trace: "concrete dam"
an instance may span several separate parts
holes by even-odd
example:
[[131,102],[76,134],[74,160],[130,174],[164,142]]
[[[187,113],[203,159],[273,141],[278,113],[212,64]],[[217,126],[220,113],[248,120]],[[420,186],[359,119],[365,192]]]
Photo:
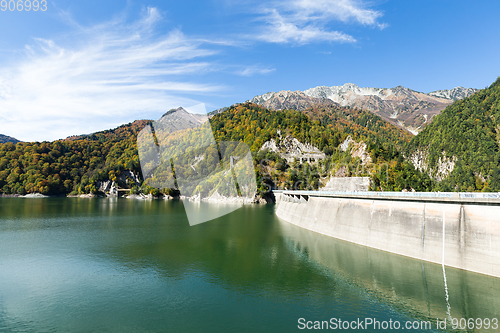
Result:
[[275,191],[277,216],[287,222],[312,231],[357,244],[425,261],[496,277],[500,277],[500,194],[494,193],[412,193],[390,192],[348,192],[326,191]]
[[365,290],[368,294],[376,295],[377,301],[405,311],[420,320],[430,320],[434,323],[437,318],[497,318],[500,311],[500,279],[485,275],[439,265],[402,256],[339,240],[314,232],[308,232],[290,223],[280,220],[280,228],[289,249],[300,257],[305,257],[334,272],[336,277],[340,277]]

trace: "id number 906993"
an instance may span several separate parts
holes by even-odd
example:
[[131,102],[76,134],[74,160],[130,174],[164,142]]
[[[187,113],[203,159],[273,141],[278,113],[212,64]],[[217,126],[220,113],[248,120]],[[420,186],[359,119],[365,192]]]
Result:
[[477,319],[471,318],[467,319],[463,318],[451,318],[452,329],[458,329],[463,330],[468,329],[472,330],[477,329],[492,329],[497,330],[499,327],[499,320],[496,318],[488,319],[490,318],[475,318]]
[[0,0],[0,7],[1,11],[32,11],[30,10],[36,11],[40,10],[41,11],[47,11],[47,1],[45,0]]

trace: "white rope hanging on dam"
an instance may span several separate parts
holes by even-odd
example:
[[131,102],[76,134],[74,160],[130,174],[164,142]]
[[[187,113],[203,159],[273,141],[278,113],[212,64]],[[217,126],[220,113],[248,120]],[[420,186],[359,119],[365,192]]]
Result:
[[442,245],[443,243],[442,254],[442,267],[444,280],[445,292],[446,301],[447,309],[447,315],[451,322],[452,317],[451,316],[451,307],[449,301],[449,297],[445,267],[445,225],[446,221],[445,219],[446,213],[447,212],[443,211],[443,219],[442,217],[443,222],[443,226],[442,230],[443,240]]

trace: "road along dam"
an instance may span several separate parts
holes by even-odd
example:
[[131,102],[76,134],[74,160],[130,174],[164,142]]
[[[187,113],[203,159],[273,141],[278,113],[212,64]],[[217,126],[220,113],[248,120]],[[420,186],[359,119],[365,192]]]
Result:
[[500,277],[500,193],[412,193],[390,192],[350,192],[316,191],[275,191],[276,201],[276,214],[280,219],[303,228],[346,241],[413,258],[496,277]]

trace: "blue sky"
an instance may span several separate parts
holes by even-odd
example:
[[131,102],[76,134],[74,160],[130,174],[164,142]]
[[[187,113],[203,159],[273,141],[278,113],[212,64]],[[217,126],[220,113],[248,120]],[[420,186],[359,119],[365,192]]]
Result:
[[491,84],[500,74],[500,1],[486,1],[319,0],[257,1],[250,0],[176,1],[133,1],[58,0],[47,2],[47,11],[0,11],[0,133],[12,136],[24,141],[52,140],[107,129],[138,119],[157,119],[170,108],[180,106],[189,107],[204,102],[207,111],[247,100],[258,94],[282,90],[302,90],[321,85],[340,85],[349,82],[365,87],[387,88],[402,85],[418,91],[427,92],[459,86],[483,88]]

